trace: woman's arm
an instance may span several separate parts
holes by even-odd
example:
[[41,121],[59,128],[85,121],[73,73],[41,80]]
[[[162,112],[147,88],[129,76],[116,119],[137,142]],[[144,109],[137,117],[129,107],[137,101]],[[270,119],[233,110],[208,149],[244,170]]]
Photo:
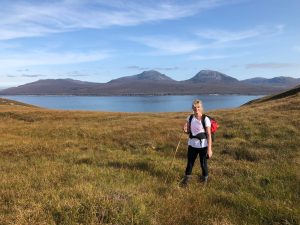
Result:
[[212,150],[212,140],[211,131],[210,127],[206,127],[207,138],[208,144],[208,150],[207,152],[208,158],[211,158],[213,153]]

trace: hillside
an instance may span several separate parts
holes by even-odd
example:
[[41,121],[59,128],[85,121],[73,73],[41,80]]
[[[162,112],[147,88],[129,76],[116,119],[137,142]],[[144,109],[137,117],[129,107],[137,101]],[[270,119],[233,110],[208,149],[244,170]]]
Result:
[[243,105],[251,105],[259,103],[269,102],[269,101],[281,99],[284,100],[287,98],[291,98],[296,97],[300,95],[300,86],[298,86],[294,88],[284,92],[273,95],[268,96],[258,99],[253,100]]
[[208,94],[251,94],[255,95],[277,93],[285,90],[300,83],[300,80],[294,79],[288,79],[288,80],[281,78],[276,80],[276,85],[271,82],[264,82],[256,83],[249,80],[241,81],[217,71],[207,70],[202,70],[190,79],[182,81],[177,81],[157,71],[149,70],[136,75],[120,77],[120,78],[112,80],[106,83],[97,83],[87,82],[69,79],[55,79],[41,80],[16,87],[3,90],[0,90],[0,95],[89,95],[102,96],[125,95],[185,95]]
[[300,180],[299,172],[300,158],[299,146],[300,140],[300,96],[292,92],[278,98],[233,109],[209,112],[220,124],[213,146],[213,158],[209,160],[210,180],[206,187],[196,181],[200,170],[198,160],[193,171],[194,176],[188,189],[179,188],[178,183],[183,175],[186,163],[186,135],[182,139],[174,161],[174,152],[181,134],[181,127],[189,113],[131,113],[87,112],[48,110],[26,106],[3,103],[0,107],[0,191],[0,224],[167,224],[202,225],[225,224],[300,224],[299,210]]

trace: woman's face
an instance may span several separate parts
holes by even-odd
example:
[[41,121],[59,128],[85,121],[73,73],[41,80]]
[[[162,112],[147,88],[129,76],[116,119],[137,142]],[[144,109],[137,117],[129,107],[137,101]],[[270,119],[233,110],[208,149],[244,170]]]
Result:
[[201,107],[199,106],[201,105],[194,105],[193,108],[194,114],[200,115],[202,111]]

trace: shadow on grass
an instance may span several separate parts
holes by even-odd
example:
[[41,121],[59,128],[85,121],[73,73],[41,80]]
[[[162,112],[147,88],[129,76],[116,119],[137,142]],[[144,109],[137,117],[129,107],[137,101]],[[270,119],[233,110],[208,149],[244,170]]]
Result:
[[221,154],[224,154],[232,156],[235,160],[242,160],[252,162],[257,162],[264,159],[268,158],[268,152],[264,151],[251,149],[247,148],[234,148],[232,149],[223,149],[225,150],[221,151]]
[[6,112],[1,112],[0,115],[0,117],[9,117],[9,118],[21,121],[28,122],[34,122],[38,120],[40,120],[31,115],[21,114],[22,113]]
[[113,162],[109,162],[108,165],[110,167],[118,169],[127,169],[135,171],[140,171],[149,173],[150,175],[162,178],[165,174],[166,173],[156,168],[155,165],[151,164],[152,163],[142,161],[129,163],[127,162],[123,162],[115,161]]

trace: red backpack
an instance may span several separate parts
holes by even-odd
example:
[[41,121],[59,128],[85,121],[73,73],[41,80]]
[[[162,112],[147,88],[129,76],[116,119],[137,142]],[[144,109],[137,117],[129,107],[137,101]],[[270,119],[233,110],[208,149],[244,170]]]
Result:
[[[214,136],[219,126],[217,122],[214,118],[209,116],[205,114],[203,114],[202,117],[201,121],[204,128],[204,130],[206,126],[205,123],[205,117],[208,117],[210,119],[211,125],[211,131],[212,141],[214,141]],[[194,115],[192,113],[189,118],[189,127],[191,127],[191,122]],[[191,133],[190,131],[190,137],[193,137]]]

